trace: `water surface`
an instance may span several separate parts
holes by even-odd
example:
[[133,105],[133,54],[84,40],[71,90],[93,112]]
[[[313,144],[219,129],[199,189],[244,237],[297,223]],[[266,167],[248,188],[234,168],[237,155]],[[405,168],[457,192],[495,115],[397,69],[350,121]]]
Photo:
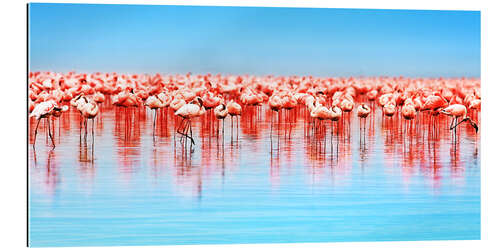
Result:
[[194,149],[179,143],[180,135],[174,135],[175,118],[171,110],[160,111],[153,141],[153,111],[143,108],[118,108],[106,103],[101,106],[100,113],[94,122],[94,137],[91,132],[92,122],[88,124],[88,135],[80,129],[80,114],[73,109],[54,121],[55,149],[51,150],[45,121],[41,122],[35,149],[31,147],[36,121],[30,119],[29,176],[29,244],[34,247],[61,246],[157,245],[168,244],[267,243],[357,241],[382,241],[480,239],[480,135],[464,126],[457,130],[457,144],[446,128],[450,119],[443,117],[435,124],[429,124],[428,118],[421,114],[418,123],[404,130],[405,122],[397,117],[382,120],[379,108],[367,118],[365,128],[360,130],[360,121],[354,114],[345,117],[343,122],[332,124],[328,122],[319,123],[308,119],[304,109],[280,112],[280,116],[264,107],[247,107],[239,121],[226,118],[223,137],[222,124],[204,117],[193,120]]

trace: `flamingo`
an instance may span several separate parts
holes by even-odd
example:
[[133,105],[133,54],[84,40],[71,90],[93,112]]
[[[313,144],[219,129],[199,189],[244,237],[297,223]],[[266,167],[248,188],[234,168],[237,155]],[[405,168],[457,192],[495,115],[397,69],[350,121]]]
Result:
[[[242,111],[241,105],[231,100],[227,105],[228,114],[231,116],[231,128],[233,128],[233,117],[235,116],[237,117],[241,115]],[[232,129],[231,130],[232,132]]]
[[[335,106],[333,108],[332,106],[329,110],[330,115],[329,115],[328,119],[332,121],[332,126],[331,130],[332,136],[333,138],[333,122],[338,122],[340,119],[342,115],[342,111],[339,107]],[[339,129],[337,125],[337,137],[338,135]]]
[[96,92],[93,96],[93,100],[97,103],[101,103],[105,101],[105,96],[100,92]]
[[53,137],[50,126],[50,122],[49,117],[54,114],[56,114],[56,116],[60,116],[60,114],[55,112],[63,112],[68,110],[68,106],[59,107],[55,101],[54,100],[50,100],[48,101],[42,102],[35,106],[29,117],[33,117],[37,120],[37,124],[35,128],[34,141],[33,147],[35,146],[38,127],[40,122],[42,118],[46,118],[48,123],[49,138],[50,136],[52,143],[54,149],[55,145]]
[[[371,109],[370,108],[363,103],[364,104],[359,105],[357,109],[357,115],[360,119],[360,123],[361,125],[361,119],[365,120],[364,121],[364,129],[366,129],[366,116],[367,118],[371,111]],[[360,125],[360,130],[361,130],[361,126]]]
[[348,113],[352,111],[354,107],[354,102],[350,99],[346,98],[342,100],[340,104],[340,108],[342,109],[342,112],[344,112]]
[[378,91],[375,89],[372,90],[367,93],[367,97],[369,101],[374,101],[376,98],[378,94]]
[[126,107],[135,107],[139,106],[140,101],[141,103],[140,97],[135,94],[133,88],[129,87],[128,88],[116,95],[112,97],[112,104],[117,106]]
[[[279,125],[279,112],[283,107],[284,104],[283,101],[279,95],[273,95],[269,100],[268,104],[271,110],[277,112],[278,116],[278,127]],[[271,118],[271,130],[270,128],[271,137],[272,139],[272,132],[273,116],[275,115],[272,115]]]
[[335,119],[333,117],[335,116],[334,111],[329,109],[318,102],[318,100],[316,100],[313,107],[312,107],[310,111],[310,116],[314,119],[312,120],[316,119],[320,121],[322,123],[323,120],[331,119]]
[[185,100],[178,97],[176,97],[171,101],[170,106],[174,111],[174,112],[178,110],[185,105],[186,105],[186,101]]
[[80,103],[78,104],[77,108],[80,112],[85,121],[85,137],[87,133],[87,123],[90,118],[92,121],[92,136],[94,136],[94,119],[97,115],[99,111],[98,105],[97,104],[94,100],[83,97],[83,100],[86,102]]
[[442,95],[438,93],[434,93],[433,95],[427,97],[426,101],[423,105],[422,111],[430,111],[433,116],[435,116],[439,115],[440,111],[447,106],[448,106],[448,102]]
[[[407,122],[412,120],[416,117],[417,113],[415,106],[413,103],[412,99],[406,99],[408,100],[403,106],[401,110],[402,117],[405,119],[405,131],[407,128]],[[410,130],[412,124],[410,122]]]
[[[195,144],[194,140],[192,137],[192,130],[191,119],[202,115],[205,114],[206,110],[203,106],[203,102],[201,98],[200,97],[196,97],[193,101],[189,103],[184,105],[175,112],[175,116],[176,115],[182,118],[183,118],[181,124],[177,130],[178,133],[190,139],[192,144]],[[186,120],[187,124],[183,125]],[[188,136],[187,132],[188,133],[189,131],[190,135]],[[182,130],[181,132],[181,127],[182,125]]]
[[[460,104],[453,104],[441,110],[440,112],[446,115],[453,117],[453,119],[450,125],[450,130],[454,129],[454,133],[456,136],[456,127],[463,122],[468,121],[471,126],[475,129],[476,133],[478,132],[478,127],[476,123],[471,118],[467,116],[467,109],[464,105]],[[463,118],[462,119],[459,123],[458,120],[459,118]]]
[[416,105],[410,104],[406,105],[404,105],[401,110],[403,118],[406,120],[411,120],[415,118],[417,113],[415,106]]
[[[282,107],[287,111],[288,121],[286,122],[290,123],[291,121],[290,111],[294,109],[295,109],[298,104],[298,102],[291,92],[289,92],[284,95],[283,94],[282,103],[283,104]],[[288,136],[290,137],[291,133],[291,125],[290,127],[289,134]]]
[[396,110],[396,105],[394,103],[390,102],[386,104],[383,107],[383,114],[388,117],[392,117],[395,114]]
[[222,129],[222,137],[224,140],[224,121],[226,117],[228,114],[228,110],[225,104],[223,103],[219,104],[214,110],[215,117],[220,120],[221,118],[223,122]]
[[144,103],[144,106],[146,106],[153,110],[154,111],[153,128],[153,138],[155,132],[157,116],[157,109],[165,107],[167,105],[165,101],[162,100],[164,99],[159,98],[158,95],[151,95],[153,96],[149,96]]

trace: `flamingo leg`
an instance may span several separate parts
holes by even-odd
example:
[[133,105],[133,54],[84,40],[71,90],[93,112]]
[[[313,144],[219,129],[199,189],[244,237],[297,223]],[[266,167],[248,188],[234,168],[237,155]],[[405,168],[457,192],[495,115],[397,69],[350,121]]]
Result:
[[451,126],[450,130],[455,129],[456,129],[456,127],[462,123],[468,119],[465,119],[464,117],[464,119],[457,123],[452,127]]
[[85,135],[84,136],[86,142],[87,136],[87,125],[88,119],[85,119],[84,124],[85,122]]
[[155,135],[156,122],[157,114],[157,109],[154,109],[154,113],[153,126],[153,139]]
[[192,137],[189,136],[189,133],[191,129],[191,120],[188,120],[188,121],[185,128],[186,140],[189,139],[191,140],[189,141],[192,141]]
[[36,143],[36,139],[38,127],[41,120],[42,119],[38,119],[37,124],[35,128],[34,139],[33,147],[34,147]]
[[[192,131],[191,120],[189,119],[185,119],[182,121],[186,120],[187,121],[183,128],[183,131],[181,132],[179,131],[177,132],[182,135],[187,139],[185,140],[190,139],[191,143],[195,145],[194,140],[192,137]],[[191,130],[191,136],[188,135],[188,134]],[[182,138],[181,139],[182,141]]]
[[324,142],[323,146],[324,144],[323,150],[324,152],[322,153],[326,153],[326,146],[327,142],[326,137],[327,137],[326,132],[326,125],[324,125],[324,136],[323,140]]
[[[184,123],[186,123],[186,119],[184,117],[182,121],[181,122],[181,123],[177,129],[177,131],[176,132],[184,136],[186,136],[185,131],[186,125],[188,125]],[[182,140],[184,138],[181,138],[181,142]]]
[[360,117],[359,124],[359,128],[360,132],[359,130],[361,136],[362,125],[361,120],[361,119]]
[[366,118],[364,118],[364,132],[366,135]]
[[80,140],[81,142],[81,137],[82,123],[82,116],[78,117],[80,118],[80,123],[78,124],[80,124],[79,128],[80,134]]
[[50,137],[52,142],[53,148],[55,148],[55,145],[54,138],[53,138],[50,126],[50,118],[48,117],[46,118],[48,122],[48,126],[49,136]]
[[[456,127],[454,129],[454,134],[455,144],[457,141]],[[458,117],[457,117],[454,119],[455,121],[456,124],[458,120]]]
[[220,124],[220,120],[217,120],[217,133],[216,131],[217,141],[219,138]]
[[189,129],[189,122],[187,119],[186,121],[182,128],[182,132],[180,134],[184,136],[181,138],[181,142],[184,141],[186,147],[187,145],[187,141]]
[[190,137],[189,137],[192,143],[192,145],[195,145],[195,142],[193,138],[192,131],[192,126],[191,121],[189,121],[189,125]]
[[271,149],[272,151],[272,134],[273,120],[274,115],[272,113],[271,118],[271,122],[270,131],[270,135]]
[[280,128],[280,114],[279,109],[277,113],[278,119],[278,129],[277,133],[278,139],[278,150],[279,152],[280,140],[280,132],[279,134]]

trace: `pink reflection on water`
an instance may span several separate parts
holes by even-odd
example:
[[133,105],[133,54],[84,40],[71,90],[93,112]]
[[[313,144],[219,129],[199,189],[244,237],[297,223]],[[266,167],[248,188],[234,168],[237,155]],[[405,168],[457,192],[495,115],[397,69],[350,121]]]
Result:
[[[181,194],[194,197],[202,195],[204,185],[220,179],[224,181],[228,174],[242,172],[248,163],[240,161],[243,154],[255,156],[259,165],[268,167],[268,178],[273,189],[279,189],[287,177],[296,170],[291,167],[300,164],[308,175],[307,182],[311,185],[327,182],[333,185],[348,185],[356,167],[363,173],[370,168],[371,163],[382,159],[386,173],[390,175],[400,175],[404,186],[408,188],[417,175],[422,175],[431,188],[438,193],[444,178],[451,178],[455,186],[464,185],[467,160],[478,158],[479,136],[471,127],[460,126],[456,136],[458,143],[453,142],[454,135],[448,129],[450,118],[442,116],[431,118],[430,114],[420,113],[417,119],[409,122],[401,118],[399,111],[391,118],[382,117],[381,110],[372,103],[373,112],[364,122],[351,113],[343,115],[339,122],[313,121],[303,107],[283,111],[278,114],[263,106],[245,106],[240,120],[234,119],[232,130],[230,116],[224,122],[224,135],[222,131],[223,122],[214,118],[211,110],[192,122],[196,143],[194,151],[180,144],[178,135],[174,135],[174,128],[179,122],[171,109],[160,109],[157,114],[158,120],[153,138],[153,112],[143,107],[116,107],[110,104],[108,97],[100,106],[100,114],[95,118],[93,131],[89,121],[87,129],[83,126],[79,113],[74,108],[60,117],[51,120],[57,147],[49,151],[50,145],[45,118],[40,124],[38,142],[34,150],[30,145],[30,161],[32,168],[32,178],[37,179],[49,196],[54,195],[58,185],[64,180],[60,178],[58,162],[65,162],[64,168],[74,167],[82,183],[92,184],[100,167],[99,163],[111,159],[113,168],[119,175],[111,178],[121,178],[127,184],[138,172],[149,168],[154,179],[172,177],[175,190]],[[29,141],[33,145],[35,120],[30,118]],[[471,115],[480,123],[480,113]]]

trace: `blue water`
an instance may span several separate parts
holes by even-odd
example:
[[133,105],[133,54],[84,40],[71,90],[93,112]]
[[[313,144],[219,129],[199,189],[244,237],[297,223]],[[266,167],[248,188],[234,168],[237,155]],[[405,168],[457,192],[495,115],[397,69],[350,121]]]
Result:
[[[270,112],[261,110],[259,115],[241,117],[239,131],[235,124],[232,140],[230,119],[226,119],[224,144],[200,131],[206,121],[199,120],[193,123],[196,144],[192,153],[173,141],[173,115],[169,113],[166,122],[158,122],[160,132],[152,143],[152,111],[140,108],[133,114],[124,115],[112,107],[102,111],[97,118],[93,146],[90,133],[80,144],[78,112],[71,111],[55,121],[56,148],[51,151],[42,122],[34,151],[30,144],[29,169],[29,245],[35,247],[60,246],[167,245],[178,244],[265,243],[364,241],[461,240],[480,239],[480,168],[479,135],[474,135],[464,127],[459,130],[459,142],[456,146],[445,128],[448,120],[440,121],[440,139],[430,142],[425,131],[407,140],[398,129],[387,129],[378,114],[368,121],[374,125],[360,134],[357,116],[351,118],[350,136],[331,137],[330,125],[326,125],[326,138],[312,141],[304,133],[304,119],[295,120],[290,139],[286,139],[281,124],[280,147],[277,151],[278,135],[274,134],[272,152],[269,131]],[[132,126],[125,127],[127,116],[131,116]],[[253,125],[258,128],[245,133]],[[359,140],[364,134],[365,142]]]

